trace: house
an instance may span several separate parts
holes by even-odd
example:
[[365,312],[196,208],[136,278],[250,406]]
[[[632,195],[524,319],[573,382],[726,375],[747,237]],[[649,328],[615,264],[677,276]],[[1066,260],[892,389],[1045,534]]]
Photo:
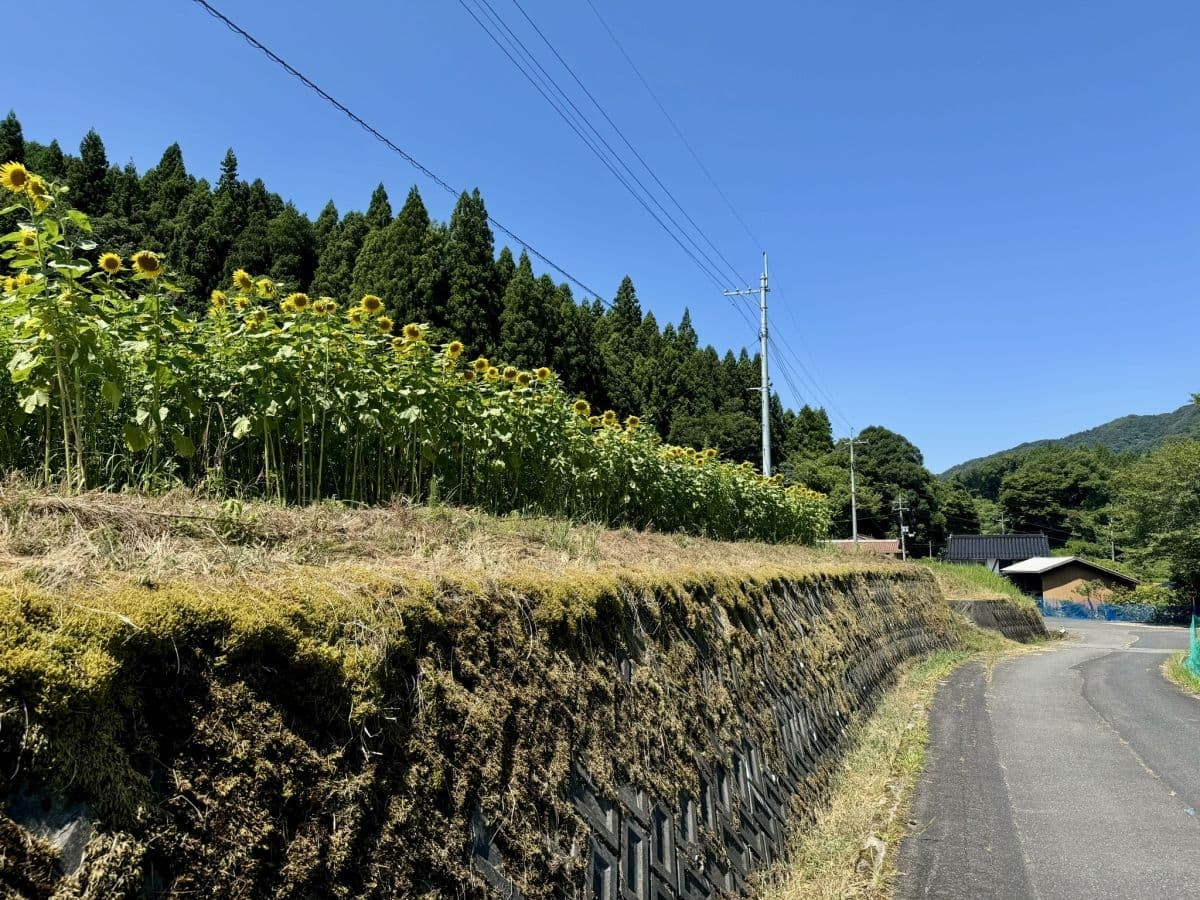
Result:
[[1133,588],[1139,584],[1138,580],[1098,564],[1073,556],[1060,557],[1038,556],[1002,568],[1002,573],[1024,592],[1048,600],[1079,602],[1094,605],[1104,601],[1106,595],[1116,588]]
[[950,535],[943,559],[948,562],[983,565],[992,572],[999,573],[1005,567],[1033,557],[1050,557],[1049,539],[1043,534],[1007,534],[1003,535]]
[[851,552],[868,552],[887,557],[898,558],[902,555],[899,539],[886,539],[860,538],[857,543],[850,539],[827,540],[822,543],[826,546]]

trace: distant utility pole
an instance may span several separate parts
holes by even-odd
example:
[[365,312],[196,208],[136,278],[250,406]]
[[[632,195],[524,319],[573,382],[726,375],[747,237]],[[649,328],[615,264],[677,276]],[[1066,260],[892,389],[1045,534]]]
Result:
[[[768,286],[767,253],[763,252],[763,269],[760,279],[760,286],[758,292],[760,300],[760,327],[761,397],[762,461],[762,472],[765,477],[771,477],[770,426],[769,416],[770,408],[770,386],[768,366],[768,333],[767,300]],[[748,288],[743,290],[725,291],[724,295],[730,297],[753,295],[755,290]]]
[[902,559],[907,561],[906,537],[907,533],[904,521],[904,513],[910,509],[905,505],[903,494],[899,493],[896,501],[894,501],[893,505],[899,516],[899,529],[902,552]]
[[867,444],[867,441],[857,439],[853,434],[847,441],[850,449],[850,481],[852,508],[852,537],[856,550],[859,543],[859,536],[857,518],[856,483],[855,450],[856,444]]
[[1115,540],[1112,516],[1108,516],[1108,527],[1110,542],[1110,559],[1115,562]]

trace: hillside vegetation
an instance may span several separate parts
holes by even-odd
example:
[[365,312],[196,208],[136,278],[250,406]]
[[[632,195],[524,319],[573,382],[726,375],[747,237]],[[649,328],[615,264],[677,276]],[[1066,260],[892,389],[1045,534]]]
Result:
[[0,167],[0,184],[15,202],[0,213],[18,218],[18,228],[0,239],[11,271],[0,297],[0,336],[11,349],[10,381],[0,392],[0,463],[76,491],[90,487],[156,489],[182,482],[219,497],[257,496],[302,503],[334,497],[352,503],[380,503],[394,496],[479,505],[495,512],[523,511],[723,537],[814,542],[828,532],[827,509],[820,494],[718,459],[718,450],[669,446],[636,416],[594,414],[587,400],[571,395],[549,366],[526,370],[470,355],[461,340],[432,343],[428,324],[394,322],[385,299],[368,293],[344,311],[336,300],[288,290],[270,278],[236,269],[227,290],[213,291],[205,316],[191,316],[175,302],[180,292],[157,253],[143,249],[128,257],[96,247],[89,218],[66,204],[67,190],[12,161]]
[[1130,415],[1118,418],[1099,426],[1059,438],[1027,442],[1008,449],[960,463],[946,470],[938,477],[945,479],[970,476],[974,470],[986,467],[1003,457],[1020,454],[1043,447],[1074,448],[1103,448],[1117,454],[1144,454],[1174,437],[1200,438],[1200,405],[1190,403],[1172,412],[1153,415]]

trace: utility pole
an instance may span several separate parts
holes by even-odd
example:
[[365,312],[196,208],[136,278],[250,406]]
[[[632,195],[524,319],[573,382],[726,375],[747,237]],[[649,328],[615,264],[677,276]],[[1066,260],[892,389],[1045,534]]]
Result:
[[868,443],[867,441],[859,440],[853,435],[847,440],[850,450],[850,479],[852,510],[852,538],[856,550],[859,543],[859,536],[857,518],[856,485],[855,452],[855,445]]
[[897,499],[893,504],[899,516],[899,531],[902,550],[902,559],[907,561],[906,538],[907,531],[904,522],[904,513],[910,509],[905,505],[903,494],[899,493]]
[[[763,251],[763,269],[760,279],[760,286],[758,291],[760,302],[760,330],[761,392],[762,465],[763,476],[770,477],[772,473],[770,445],[770,385],[768,365],[768,332],[767,301],[768,285],[767,254]],[[732,297],[752,295],[756,292],[752,288],[741,290],[723,292],[725,296]]]
[[1112,516],[1108,516],[1108,527],[1110,542],[1110,559],[1115,562],[1115,541]]

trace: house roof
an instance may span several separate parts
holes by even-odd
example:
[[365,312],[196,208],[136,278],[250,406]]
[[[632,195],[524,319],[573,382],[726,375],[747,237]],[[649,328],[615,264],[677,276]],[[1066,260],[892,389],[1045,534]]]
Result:
[[1017,574],[1031,574],[1040,575],[1065,565],[1074,563],[1109,575],[1113,577],[1135,585],[1139,583],[1136,579],[1096,563],[1075,556],[1057,557],[1047,557],[1030,558],[1005,567],[1001,571],[1004,575]]
[[1007,559],[1020,560],[1038,556],[1048,557],[1050,552],[1048,538],[1043,534],[1008,534],[1004,535],[950,535],[944,558],[949,561],[981,561],[991,559]]
[[[860,538],[858,542],[858,549],[883,554],[900,554],[901,550],[899,539],[880,539]],[[838,539],[824,541],[827,545],[841,549],[854,549],[856,543],[851,539]]]

